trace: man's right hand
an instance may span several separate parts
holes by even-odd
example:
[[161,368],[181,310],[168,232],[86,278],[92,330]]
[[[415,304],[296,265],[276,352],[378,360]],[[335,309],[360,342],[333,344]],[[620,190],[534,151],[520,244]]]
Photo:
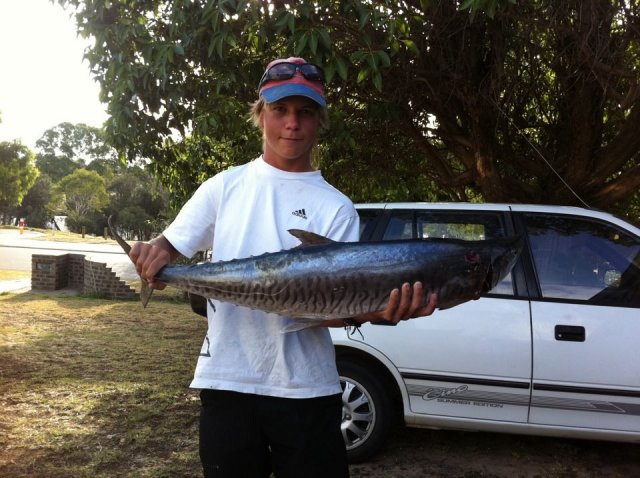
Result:
[[130,258],[134,264],[137,272],[143,280],[145,280],[150,288],[161,290],[165,288],[166,284],[162,282],[155,281],[155,277],[163,267],[179,256],[179,254],[166,238],[160,236],[149,243],[143,242],[138,242],[134,243],[129,253]]

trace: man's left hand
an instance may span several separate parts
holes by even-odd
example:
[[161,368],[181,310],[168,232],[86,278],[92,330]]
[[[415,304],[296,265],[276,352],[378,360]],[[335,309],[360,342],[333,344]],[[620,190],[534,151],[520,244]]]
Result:
[[412,287],[409,283],[404,283],[401,288],[392,290],[390,296],[387,308],[382,311],[374,312],[363,314],[354,318],[355,321],[360,323],[369,322],[379,322],[386,321],[395,324],[401,321],[413,318],[431,315],[437,307],[437,296],[435,293],[431,294],[426,305],[422,306],[424,293],[422,282],[415,282]]

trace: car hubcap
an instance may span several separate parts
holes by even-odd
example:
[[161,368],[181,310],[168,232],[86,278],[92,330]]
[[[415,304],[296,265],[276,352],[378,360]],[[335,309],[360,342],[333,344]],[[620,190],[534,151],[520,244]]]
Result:
[[364,388],[358,383],[350,379],[341,378],[343,408],[342,409],[342,421],[341,428],[344,441],[348,450],[349,450],[361,445],[370,435],[373,429],[375,422],[375,408],[370,396]]

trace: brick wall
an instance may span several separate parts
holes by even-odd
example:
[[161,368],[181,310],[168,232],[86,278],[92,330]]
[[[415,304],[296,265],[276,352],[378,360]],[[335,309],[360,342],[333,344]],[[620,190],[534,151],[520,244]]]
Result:
[[32,257],[32,271],[31,280],[33,289],[54,290],[65,288],[68,284],[67,261],[67,255],[42,255],[34,254]]
[[67,254],[67,286],[81,291],[84,284],[84,270],[85,256],[81,254]]
[[123,281],[119,279],[113,271],[104,264],[85,260],[84,263],[84,293],[93,293],[116,299],[134,299],[139,298],[138,294]]
[[32,289],[39,290],[56,290],[69,287],[82,293],[90,293],[116,299],[136,299],[140,296],[128,285],[117,277],[115,273],[106,264],[89,261],[82,254],[42,255],[33,254],[32,259]]

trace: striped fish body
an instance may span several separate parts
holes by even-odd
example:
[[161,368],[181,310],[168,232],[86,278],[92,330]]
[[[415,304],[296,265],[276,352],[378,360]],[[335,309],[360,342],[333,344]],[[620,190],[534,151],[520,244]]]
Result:
[[296,318],[330,319],[350,317],[386,308],[391,290],[400,287],[403,283],[421,281],[425,289],[424,301],[432,291],[438,294],[438,305],[441,310],[475,298],[494,287],[511,269],[521,248],[520,238],[513,238],[479,241],[466,241],[450,239],[436,239],[349,243],[331,242],[324,238],[302,231],[289,231],[304,241],[303,245],[293,249],[243,259],[186,266],[168,266],[161,270],[156,279],[188,292],[239,305]]

